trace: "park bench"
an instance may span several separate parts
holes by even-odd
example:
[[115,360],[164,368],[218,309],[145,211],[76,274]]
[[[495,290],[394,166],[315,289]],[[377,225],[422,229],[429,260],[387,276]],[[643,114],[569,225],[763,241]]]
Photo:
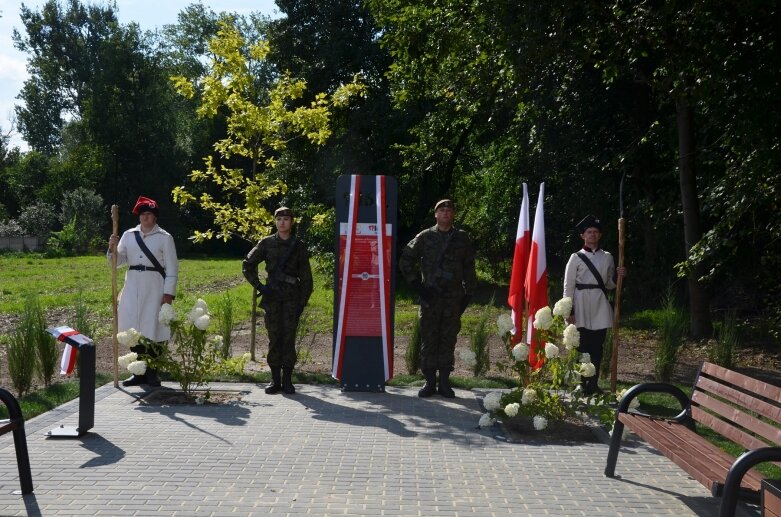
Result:
[[0,388],[0,400],[4,403],[8,410],[9,416],[9,420],[0,420],[0,436],[9,433],[13,433],[14,443],[22,494],[29,494],[33,492],[33,486],[25,433],[24,426],[24,419],[19,405],[16,399],[7,390]]
[[[759,502],[763,476],[752,467],[765,462],[781,462],[781,388],[705,361],[701,366],[696,378],[691,399],[677,387],[662,383],[643,383],[630,388],[619,402],[604,475],[615,477],[615,469],[624,428],[631,430],[709,489],[715,498],[721,495],[720,517],[734,516],[738,498]],[[642,393],[650,392],[670,394],[680,402],[682,410],[677,416],[669,419],[643,414],[629,409],[631,401]],[[700,424],[746,450],[737,458],[727,453],[697,433],[695,424]]]

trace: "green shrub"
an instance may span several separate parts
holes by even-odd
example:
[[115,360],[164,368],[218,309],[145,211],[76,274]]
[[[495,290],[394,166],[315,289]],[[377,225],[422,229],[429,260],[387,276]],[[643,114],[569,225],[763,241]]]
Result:
[[26,297],[20,324],[25,333],[25,339],[32,343],[36,353],[36,362],[40,379],[48,388],[56,371],[59,353],[56,339],[47,332],[44,314],[37,295],[30,294]]
[[655,374],[658,382],[669,382],[678,358],[679,352],[688,331],[688,320],[686,314],[676,306],[673,293],[669,289],[663,301],[662,316],[658,329],[659,339],[655,362]]
[[34,344],[28,342],[25,333],[19,328],[18,328],[7,337],[6,349],[7,363],[11,383],[18,397],[21,397],[29,391],[31,387],[35,372],[35,349]]
[[724,314],[724,318],[720,321],[716,323],[715,329],[716,339],[711,341],[708,352],[709,361],[726,368],[733,368],[735,352],[739,344],[739,335],[736,312],[733,310],[729,310]]
[[474,362],[471,364],[474,377],[479,377],[486,373],[490,368],[489,339],[490,336],[489,325],[493,303],[493,298],[490,303],[484,307],[477,322],[470,332],[470,349],[474,354]]
[[[84,298],[82,290],[79,290],[74,303],[74,316],[68,325],[77,330],[82,334],[96,341],[97,341],[97,323],[94,318],[90,315],[88,306]],[[78,360],[75,365],[76,371],[76,375],[80,377],[80,363]]]
[[78,233],[76,229],[76,219],[74,215],[74,218],[63,226],[62,230],[53,232],[47,242],[46,256],[51,258],[77,255],[81,251],[79,248],[79,240]]
[[222,338],[222,343],[219,352],[222,359],[229,359],[232,354],[232,333],[235,321],[235,313],[233,300],[229,292],[225,292],[215,305],[215,314],[217,319],[218,333]]
[[408,375],[416,375],[420,367],[420,351],[422,338],[420,324],[420,316],[417,312],[413,321],[412,330],[409,343],[405,353],[405,362]]

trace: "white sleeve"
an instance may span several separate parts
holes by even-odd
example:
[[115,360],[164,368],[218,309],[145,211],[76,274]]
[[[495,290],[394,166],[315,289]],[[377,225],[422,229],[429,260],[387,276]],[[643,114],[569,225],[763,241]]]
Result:
[[575,288],[576,284],[577,266],[578,259],[576,254],[572,254],[567,264],[565,269],[564,284],[563,297],[574,297]]
[[164,283],[164,294],[175,296],[177,286],[179,265],[173,237],[170,234],[165,236],[163,247],[164,261],[164,267],[166,275]]

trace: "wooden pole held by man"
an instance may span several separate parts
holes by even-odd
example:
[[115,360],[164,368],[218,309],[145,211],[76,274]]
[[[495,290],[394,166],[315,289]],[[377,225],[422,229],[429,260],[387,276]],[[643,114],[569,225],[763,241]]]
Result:
[[[619,331],[620,313],[623,276],[618,274],[615,293],[612,335],[611,360],[611,375],[610,384],[612,393],[616,393],[617,377],[618,347],[619,343]],[[618,267],[623,269],[624,265],[625,224],[625,220],[622,216],[618,221],[619,252],[618,259]]]
[[[118,296],[117,277],[117,253],[116,244],[111,248],[112,292],[112,303],[113,319],[112,334],[113,356],[113,368],[114,386],[116,389],[119,385],[118,362],[118,342],[117,338],[118,328],[118,311],[117,300]],[[118,237],[119,221],[118,205],[112,205],[111,209],[112,225],[112,234]]]

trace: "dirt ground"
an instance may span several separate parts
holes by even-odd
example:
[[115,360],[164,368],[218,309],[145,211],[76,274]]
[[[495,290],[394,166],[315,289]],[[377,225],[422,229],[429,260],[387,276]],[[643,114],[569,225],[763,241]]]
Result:
[[[656,344],[653,333],[632,331],[626,339],[622,337],[619,349],[618,381],[639,382],[654,380],[654,357]],[[781,349],[771,349],[752,347],[738,350],[736,370],[781,386]],[[300,371],[327,374],[331,372],[332,352],[332,337],[330,333],[309,335],[303,338],[299,346],[309,352],[296,368]],[[706,343],[687,342],[682,350],[674,375],[674,380],[686,383],[693,381],[699,363],[708,357]],[[494,335],[489,342],[491,366],[487,376],[507,376],[497,365],[502,362],[507,362],[507,355],[499,338]],[[110,338],[103,338],[97,344],[97,371],[112,374],[112,347]],[[399,336],[395,338],[394,355],[394,372],[398,375],[407,373],[404,357],[409,340],[409,336]],[[266,336],[260,331],[257,336],[256,353],[257,362],[247,364],[247,370],[255,372],[268,370],[264,357],[268,343]],[[250,333],[246,322],[235,330],[232,345],[234,355],[249,351]],[[459,358],[459,350],[468,347],[469,337],[461,336],[456,347],[456,365],[455,376],[470,377],[473,373]],[[14,393],[8,374],[4,348],[0,346],[0,385]],[[0,316],[0,333],[8,332],[14,322],[7,316]],[[119,355],[126,354],[128,350],[120,345]],[[59,380],[55,375],[55,383]]]

